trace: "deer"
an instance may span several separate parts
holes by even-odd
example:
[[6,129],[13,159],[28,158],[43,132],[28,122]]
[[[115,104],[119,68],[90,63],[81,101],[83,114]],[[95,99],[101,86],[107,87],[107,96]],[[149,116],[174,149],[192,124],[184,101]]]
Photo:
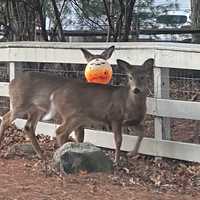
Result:
[[50,99],[50,108],[48,112],[44,117],[44,120],[53,119],[56,113],[61,117],[62,121],[61,125],[56,130],[56,136],[59,147],[60,146],[67,142],[68,138],[72,131],[80,127],[85,126],[94,121],[109,126],[114,134],[115,148],[116,148],[115,153],[114,163],[118,164],[120,156],[120,150],[122,142],[122,126],[134,126],[136,132],[138,136],[135,146],[131,152],[129,152],[128,156],[133,156],[137,154],[139,148],[144,135],[144,128],[143,121],[146,111],[146,102],[148,91],[148,74],[152,72],[153,70],[154,59],[150,58],[145,61],[141,66],[136,66],[117,58],[117,65],[126,72],[128,79],[127,85],[123,86],[118,86],[106,85],[75,81],[71,81],[66,83],[61,87],[52,92]]
[[[37,72],[23,72],[23,73],[11,81],[9,85],[10,109],[7,113],[3,115],[0,127],[0,146],[3,140],[5,130],[9,127],[16,118],[22,118],[26,117],[27,119],[23,132],[29,137],[32,143],[33,147],[39,158],[45,161],[45,157],[36,138],[35,131],[38,121],[48,112],[50,105],[50,96],[56,89],[60,88],[64,85],[70,84],[71,88],[71,83],[69,79],[65,79],[55,75]],[[106,49],[100,54],[94,54],[83,48],[81,50],[87,61],[88,62],[94,59],[100,59],[108,60],[111,56],[114,50],[114,46],[110,46],[110,47]],[[81,126],[75,129],[75,135],[77,136],[77,140],[83,140],[84,130]]]

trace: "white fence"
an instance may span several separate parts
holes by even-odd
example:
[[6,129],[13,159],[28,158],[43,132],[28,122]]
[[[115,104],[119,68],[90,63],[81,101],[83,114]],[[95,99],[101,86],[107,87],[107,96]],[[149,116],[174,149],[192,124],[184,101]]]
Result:
[[[86,48],[94,52],[102,51],[105,48],[111,45],[115,45],[116,50],[109,61],[112,64],[116,64],[116,58],[124,59],[133,64],[142,64],[146,58],[155,58],[154,79],[154,98],[148,98],[148,106],[147,113],[156,116],[154,121],[155,133],[155,138],[145,138],[139,150],[140,153],[156,156],[165,157],[200,162],[200,144],[194,144],[171,141],[166,139],[170,139],[170,123],[169,118],[178,118],[200,120],[200,103],[187,101],[173,100],[168,99],[168,89],[169,85],[168,72],[169,68],[188,69],[200,70],[200,45],[166,43],[54,43],[20,42],[14,43],[0,43],[0,62],[6,62],[10,63],[9,66],[10,80],[15,77],[15,62],[22,62],[67,63],[73,63],[82,64],[86,62],[79,48]],[[86,140],[93,143],[98,146],[110,148],[115,148],[112,133],[102,131],[86,130]],[[39,122],[36,132],[40,132],[47,134],[54,135],[56,125]],[[123,143],[121,149],[127,151],[132,150],[136,140],[136,136],[123,135]],[[4,83],[0,82],[0,96],[8,96],[8,83]],[[22,127],[24,123],[23,119],[16,121],[17,126]]]

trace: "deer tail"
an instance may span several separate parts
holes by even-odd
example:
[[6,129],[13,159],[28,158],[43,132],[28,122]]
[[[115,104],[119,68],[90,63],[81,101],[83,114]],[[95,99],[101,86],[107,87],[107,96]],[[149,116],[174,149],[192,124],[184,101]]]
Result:
[[53,101],[53,93],[50,97],[50,104],[49,109],[42,119],[43,121],[47,121],[53,119],[55,117],[56,113],[56,107]]

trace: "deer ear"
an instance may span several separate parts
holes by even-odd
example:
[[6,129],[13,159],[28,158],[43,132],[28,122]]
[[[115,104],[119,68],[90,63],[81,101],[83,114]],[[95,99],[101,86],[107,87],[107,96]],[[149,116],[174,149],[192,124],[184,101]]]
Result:
[[83,48],[81,48],[81,50],[83,54],[87,61],[88,62],[92,60],[94,55],[87,50]]
[[101,53],[101,57],[105,59],[106,60],[110,58],[115,48],[116,47],[112,46],[106,49]]
[[143,64],[143,65],[145,69],[145,70],[150,71],[154,70],[153,69],[154,61],[154,59],[150,58],[151,59],[147,59]]
[[130,70],[131,66],[131,65],[127,62],[123,60],[119,59],[117,59],[117,65],[123,68],[126,72],[130,72],[131,68]]

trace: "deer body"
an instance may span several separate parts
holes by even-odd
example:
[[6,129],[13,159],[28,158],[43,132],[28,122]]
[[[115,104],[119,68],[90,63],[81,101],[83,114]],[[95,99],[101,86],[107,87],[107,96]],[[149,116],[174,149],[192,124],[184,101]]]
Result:
[[[11,81],[9,87],[9,92],[11,108],[10,111],[3,115],[2,120],[0,127],[0,145],[3,139],[5,129],[17,118],[22,118],[25,116],[27,117],[27,121],[23,131],[30,137],[34,148],[40,158],[44,159],[44,157],[35,135],[35,130],[38,122],[46,113],[49,109],[50,105],[50,96],[56,89],[60,88],[64,85],[71,84],[71,81],[62,78],[54,75],[47,74],[36,72],[24,72],[18,77]],[[100,55],[92,54],[85,49],[81,49],[86,58],[88,62],[92,59],[96,59],[100,58],[106,60],[111,56],[114,50],[114,46],[111,46],[103,51]],[[84,131],[83,127],[78,127],[78,130],[74,129],[78,141],[82,141],[84,136]]]
[[[87,122],[87,124],[92,121],[102,122],[111,125],[111,122],[114,121],[123,120],[125,124],[127,122],[134,121],[139,123],[143,120],[146,109],[146,96],[142,94],[137,95],[131,92],[130,92],[129,88],[121,86],[117,87],[117,86],[94,84],[79,82],[75,82],[71,81],[71,82],[64,84],[63,87],[56,90],[51,97],[54,109],[56,107],[56,111],[61,114],[64,120],[69,116],[73,115],[75,113],[81,117],[85,118],[90,120]],[[78,123],[85,123],[84,119],[81,120],[84,121]]]
[[72,131],[82,126],[90,124],[93,121],[101,122],[109,125],[114,133],[115,142],[116,146],[115,161],[118,162],[119,158],[120,149],[122,141],[122,135],[121,130],[122,126],[135,126],[139,136],[132,154],[138,153],[137,152],[141,141],[143,137],[143,127],[141,124],[144,118],[146,111],[147,80],[146,75],[148,71],[152,70],[153,63],[153,59],[149,59],[144,64],[144,68],[142,69],[137,67],[137,70],[126,62],[118,59],[118,65],[125,69],[129,77],[128,86],[115,86],[85,83],[74,81],[69,82],[53,92],[51,96],[51,106],[48,114],[51,118],[56,112],[62,117],[62,124],[56,131],[56,133],[59,145],[64,144]]
[[33,144],[33,146],[39,157],[43,158],[42,152],[36,139],[35,135],[35,131],[37,123],[41,118],[48,110],[50,105],[50,101],[49,98],[51,93],[62,85],[67,81],[55,75],[37,73],[39,72],[24,72],[23,74],[10,82],[9,87],[9,91],[11,110],[3,116],[0,128],[0,143],[1,143],[5,129],[17,118],[22,118],[26,117],[27,121],[23,132],[29,136]]
[[18,117],[23,117],[24,114],[28,113],[31,108],[33,105],[37,107],[41,112],[45,112],[48,110],[49,106],[49,98],[51,93],[56,89],[62,85],[66,80],[56,76],[48,74],[44,74],[37,72],[24,72],[23,74],[15,79],[12,80],[9,85],[9,94],[12,108],[10,109],[18,111],[13,113]]

